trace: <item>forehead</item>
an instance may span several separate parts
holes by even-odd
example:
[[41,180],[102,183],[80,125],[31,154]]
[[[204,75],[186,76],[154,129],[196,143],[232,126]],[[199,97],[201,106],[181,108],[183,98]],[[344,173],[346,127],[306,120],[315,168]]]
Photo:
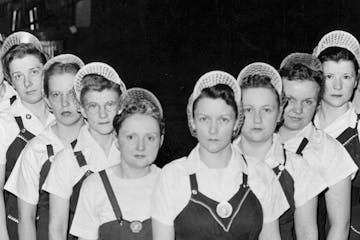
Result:
[[325,73],[332,72],[341,72],[354,73],[355,71],[355,66],[353,62],[349,60],[343,60],[335,61],[329,60],[324,62],[323,63],[323,69]]
[[283,84],[283,88],[284,94],[288,97],[292,97],[300,100],[301,99],[305,99],[312,98],[317,99],[320,90],[320,86],[314,81],[306,80],[292,80],[290,81],[285,78],[282,79]]
[[9,65],[10,72],[11,71],[13,72],[18,71],[27,70],[31,68],[38,67],[42,67],[43,65],[39,59],[36,56],[32,55],[26,55],[22,58],[16,58],[11,61]]
[[197,101],[197,103],[195,107],[195,113],[212,115],[216,115],[233,114],[235,113],[233,108],[225,102],[225,100],[218,98],[215,99],[207,97],[203,97]]
[[242,100],[243,104],[252,105],[273,105],[277,104],[277,97],[276,93],[272,90],[268,88],[262,87],[250,87],[252,88],[247,88],[242,90]]
[[121,125],[119,131],[129,131],[137,133],[150,132],[159,132],[160,130],[159,124],[158,121],[151,116],[147,114],[135,113],[136,114],[132,114],[125,119],[124,120]]
[[69,73],[64,73],[62,74],[55,74],[50,77],[49,78],[49,89],[53,91],[70,90],[72,87],[73,89],[75,74]]
[[101,91],[91,90],[87,91],[84,96],[84,101],[87,102],[105,103],[109,101],[119,101],[119,94],[113,89],[105,89]]

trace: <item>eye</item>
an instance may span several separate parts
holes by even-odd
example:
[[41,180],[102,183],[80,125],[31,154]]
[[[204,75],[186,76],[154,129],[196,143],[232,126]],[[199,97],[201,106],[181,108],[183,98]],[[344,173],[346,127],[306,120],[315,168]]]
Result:
[[351,80],[352,78],[352,76],[350,75],[345,75],[344,74],[343,79],[347,80]]
[[313,101],[311,100],[306,100],[304,101],[305,105],[312,105],[313,103]]
[[153,135],[149,135],[147,138],[150,142],[154,142],[156,139],[157,138]]
[[199,116],[198,119],[199,122],[203,122],[207,121],[207,117],[203,116]]
[[244,107],[243,111],[244,109],[244,113],[250,113],[252,109],[249,107]]
[[23,74],[14,74],[13,76],[13,80],[16,81],[18,81],[23,80],[24,76]]
[[126,139],[129,140],[133,140],[135,138],[134,134],[128,134],[130,135],[126,135]]
[[225,117],[221,117],[220,120],[220,122],[225,123],[231,122],[230,121],[230,119]]
[[39,69],[35,68],[37,69],[32,69],[31,72],[32,75],[35,76],[39,75],[41,71],[39,70],[41,69]]
[[88,103],[86,107],[88,111],[93,111],[97,109],[97,104],[95,103],[89,103],[89,105]]
[[58,92],[52,92],[51,95],[52,98],[58,98],[60,95],[60,93]]
[[264,110],[264,112],[268,113],[272,112],[272,108],[267,107],[267,108],[262,109]]
[[334,78],[334,75],[330,74],[325,74],[325,79],[329,79],[329,80]]

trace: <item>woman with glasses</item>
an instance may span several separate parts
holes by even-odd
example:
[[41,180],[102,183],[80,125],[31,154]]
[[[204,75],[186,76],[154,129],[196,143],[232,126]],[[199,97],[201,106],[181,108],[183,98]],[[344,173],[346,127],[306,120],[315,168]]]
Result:
[[[54,119],[52,114],[50,113],[42,95],[42,70],[47,58],[43,54],[41,45],[38,39],[29,33],[23,32],[18,32],[11,35],[7,38],[2,46],[2,61],[5,75],[8,81],[12,84],[18,96],[8,109],[0,114],[0,186],[3,187],[4,183],[8,178],[16,162],[27,142],[35,136],[41,133],[48,124]],[[17,232],[17,225],[18,221],[17,210],[17,202],[16,197],[12,194],[5,192],[6,216],[4,211],[3,196],[0,196],[0,238],[5,240],[9,239],[14,240],[18,239]],[[5,228],[5,215],[7,220],[7,231]]]
[[[79,70],[75,77],[75,81],[74,86],[77,99],[80,103],[80,107],[83,117],[87,119],[87,124],[82,127],[77,138],[77,141],[66,147],[55,156],[53,163],[47,178],[43,186],[43,190],[47,191],[50,195],[50,210],[49,233],[50,239],[67,239],[68,230],[68,226],[70,226],[77,203],[80,188],[83,181],[87,176],[94,172],[98,172],[104,169],[119,163],[120,159],[120,154],[115,144],[115,137],[112,124],[114,119],[120,108],[121,96],[126,92],[126,87],[114,69],[108,65],[103,63],[95,62],[86,65]],[[74,237],[68,236],[68,240]]]
[[121,162],[117,165],[90,176],[84,183],[80,193],[78,205],[75,214],[70,233],[84,240],[97,239],[113,240],[118,239],[127,239],[152,240],[150,213],[150,198],[160,170],[153,164],[163,140],[164,130],[163,112],[160,103],[152,93],[144,89],[138,88],[133,88],[128,90],[121,113],[116,116],[113,123],[117,138],[117,143],[121,156]]
[[83,117],[80,113],[73,88],[75,75],[80,68],[85,64],[77,57],[70,54],[62,54],[51,59],[44,65],[43,80],[43,91],[45,96],[45,100],[55,117],[55,121],[48,126],[44,131],[29,142],[15,166],[5,186],[5,189],[18,197],[19,219],[19,240],[48,240],[49,209],[49,198],[47,193],[41,189],[49,171],[54,155],[76,139],[81,128],[84,123]]

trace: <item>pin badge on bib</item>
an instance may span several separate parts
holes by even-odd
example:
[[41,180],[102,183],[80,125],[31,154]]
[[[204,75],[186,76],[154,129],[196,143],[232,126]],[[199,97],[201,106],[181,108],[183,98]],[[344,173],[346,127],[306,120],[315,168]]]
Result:
[[222,218],[227,218],[231,216],[233,209],[230,203],[229,203],[225,201],[223,202],[221,202],[217,205],[216,210],[217,214]]
[[139,233],[142,229],[143,227],[141,222],[139,221],[132,221],[130,224],[130,228],[133,233]]

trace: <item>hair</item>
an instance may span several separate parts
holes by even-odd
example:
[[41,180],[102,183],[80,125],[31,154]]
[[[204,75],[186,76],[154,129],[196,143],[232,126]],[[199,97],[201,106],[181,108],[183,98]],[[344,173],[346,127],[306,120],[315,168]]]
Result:
[[160,130],[160,134],[163,135],[165,134],[165,123],[164,119],[161,115],[159,108],[157,107],[151,102],[147,100],[143,99],[139,100],[140,99],[134,99],[131,101],[126,103],[121,113],[116,115],[113,121],[113,125],[114,129],[116,132],[118,134],[122,124],[127,118],[135,114],[142,114],[150,116],[156,120],[158,122]]
[[15,59],[19,59],[23,58],[28,55],[32,55],[36,57],[43,64],[45,64],[47,60],[46,55],[32,44],[30,43],[20,43],[19,45],[15,45],[10,48],[4,55],[1,60],[2,61],[4,74],[6,78],[10,83],[11,81],[10,71],[9,67],[11,62]]
[[228,105],[232,107],[235,113],[235,116],[238,116],[238,108],[235,99],[234,92],[230,86],[223,84],[218,84],[213,86],[202,89],[202,90],[199,96],[194,100],[192,112],[194,118],[194,113],[198,103],[200,99],[206,98],[217,99],[223,99],[226,103]]
[[358,74],[359,66],[359,64],[356,58],[353,53],[352,53],[348,50],[344,48],[338,47],[329,47],[322,51],[318,57],[321,62],[332,61],[339,62],[340,60],[344,60],[353,62],[356,75]]
[[98,74],[92,73],[94,74],[88,74],[83,77],[81,81],[82,87],[80,95],[80,103],[84,105],[84,98],[87,92],[91,91],[95,91],[100,92],[106,89],[116,91],[120,97],[122,93],[120,89],[119,85]]
[[300,63],[296,63],[294,64],[290,64],[280,69],[279,72],[282,78],[286,78],[289,81],[311,81],[316,83],[319,87],[319,92],[317,100],[319,104],[323,96],[325,85],[324,80],[324,76],[322,71],[316,71]]
[[49,80],[52,76],[57,75],[68,73],[71,74],[76,74],[80,68],[80,67],[78,64],[74,63],[68,63],[54,62],[49,68],[44,71],[44,79],[43,86],[46,97],[48,97],[49,91]]
[[250,88],[264,88],[268,89],[272,91],[276,97],[277,102],[278,104],[279,109],[283,101],[279,101],[282,100],[283,96],[280,96],[275,88],[271,83],[271,79],[269,76],[256,74],[254,75],[250,75],[245,77],[242,82],[241,84],[241,88],[242,90]]

